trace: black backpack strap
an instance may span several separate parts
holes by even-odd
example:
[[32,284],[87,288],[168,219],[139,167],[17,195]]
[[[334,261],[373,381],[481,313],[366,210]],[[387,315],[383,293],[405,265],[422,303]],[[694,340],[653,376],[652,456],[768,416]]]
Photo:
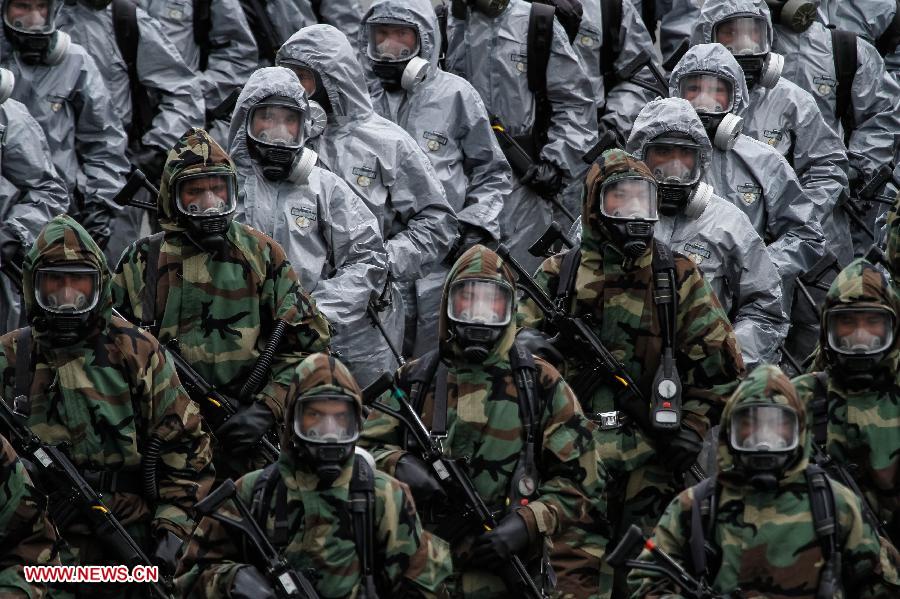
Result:
[[602,24],[602,37],[600,51],[600,66],[603,76],[605,93],[608,93],[618,82],[614,63],[619,54],[619,41],[622,18],[622,0],[602,0],[601,14]]
[[250,29],[256,42],[259,59],[274,65],[276,52],[281,46],[283,42],[277,33],[266,10],[266,0],[239,0]]
[[656,33],[657,27],[656,0],[643,0],[641,3],[641,14],[642,20],[646,28],[650,35],[653,42],[657,41]]
[[510,481],[509,497],[511,505],[522,505],[535,498],[540,480],[537,459],[541,451],[541,435],[538,429],[543,409],[542,399],[537,392],[536,379],[537,370],[533,356],[526,346],[518,342],[514,342],[509,354],[510,363],[515,381],[524,437],[524,447]]
[[834,64],[837,83],[835,116],[841,123],[844,130],[844,142],[848,143],[850,135],[855,127],[855,121],[851,101],[852,85],[856,74],[858,61],[857,50],[857,37],[855,33],[833,29],[831,31]]
[[810,402],[809,407],[812,413],[812,423],[813,442],[824,449],[827,443],[827,427],[829,419],[828,412],[828,375],[824,372],[818,372],[814,374],[815,378],[815,386],[813,398]]
[[576,292],[577,274],[580,265],[581,255],[580,247],[566,251],[561,260],[560,271],[556,289],[553,298],[556,303],[567,309],[570,298],[574,297]]
[[887,28],[875,42],[875,46],[879,53],[884,57],[894,52],[900,44],[900,0],[897,0],[894,16]]
[[663,340],[663,348],[673,348],[675,343],[676,329],[677,305],[676,274],[673,254],[668,246],[662,243],[653,242],[653,252],[652,267],[654,275],[654,299],[659,315]]
[[139,142],[141,135],[149,129],[152,123],[153,115],[153,108],[146,88],[141,84],[137,68],[137,56],[140,37],[136,11],[138,6],[131,0],[113,0],[112,5],[113,26],[117,46],[127,67],[132,107],[131,123],[128,133],[130,142]]
[[30,415],[30,394],[34,375],[33,368],[33,339],[31,327],[20,328],[16,343],[15,389],[12,407],[14,411],[27,416]]
[[375,580],[374,538],[375,518],[375,473],[367,461],[359,455],[355,455],[354,460],[352,477],[350,483],[350,501],[354,535],[357,553],[361,564],[361,570],[364,588],[359,596],[368,599],[375,599],[377,595]]
[[535,120],[532,128],[531,135],[535,159],[540,154],[540,150],[547,143],[547,135],[552,119],[552,110],[547,91],[547,72],[554,36],[553,27],[554,23],[555,7],[550,5],[533,2],[531,6],[527,37],[527,72],[528,88],[535,97]]
[[433,413],[431,427],[431,431],[434,436],[438,438],[445,438],[447,434],[448,387],[448,368],[444,364],[439,362],[435,372],[435,389],[433,401]]
[[[811,510],[814,528],[822,549],[824,557],[827,563],[833,558],[838,557],[841,551],[840,542],[840,527],[837,515],[835,499],[831,481],[823,469],[815,464],[809,464],[805,472],[809,489]],[[839,569],[836,574],[840,575]]]
[[263,530],[265,530],[272,495],[280,480],[281,476],[276,463],[272,463],[265,467],[255,482],[252,493],[252,499],[250,509],[251,514]]
[[713,476],[702,481],[693,487],[693,501],[691,505],[691,524],[689,540],[690,558],[691,567],[695,576],[711,580],[709,557],[713,550],[710,541],[715,524],[716,499],[716,477]]
[[162,245],[164,240],[164,232],[158,232],[137,243],[147,242],[148,246],[141,299],[141,305],[142,313],[139,326],[149,330],[153,335],[158,335],[158,322],[156,316],[157,299],[159,276],[159,263]]
[[210,32],[212,28],[211,0],[192,0],[193,16],[193,38],[200,51],[199,65],[198,70],[203,71],[207,70],[209,56],[211,47]]
[[439,34],[440,34],[440,44],[438,56],[438,63],[441,69],[445,71],[446,61],[446,56],[448,48],[448,21],[449,9],[446,3],[443,1],[435,7],[435,11],[437,18]]
[[[416,412],[421,415],[424,405],[424,400],[440,362],[439,350],[432,350],[414,361],[408,364],[404,371],[404,379],[409,383],[409,403]],[[409,448],[412,437],[407,433],[405,437],[405,448]]]

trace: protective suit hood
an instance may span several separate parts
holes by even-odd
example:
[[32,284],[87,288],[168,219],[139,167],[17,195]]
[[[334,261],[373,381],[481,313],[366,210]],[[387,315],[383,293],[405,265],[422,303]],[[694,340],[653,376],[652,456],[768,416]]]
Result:
[[[292,99],[305,114],[309,114],[309,106],[306,93],[295,73],[290,69],[282,67],[265,67],[255,71],[244,86],[237,100],[231,120],[228,141],[230,154],[233,161],[245,168],[255,164],[250,157],[247,145],[246,119],[251,108],[260,102],[272,96],[281,96]],[[303,139],[308,139],[310,126],[308,117],[304,122]]]
[[[96,313],[98,317],[95,332],[99,333],[106,329],[112,316],[112,308],[111,275],[103,252],[81,225],[69,216],[63,214],[55,217],[46,224],[26,255],[23,264],[23,298],[24,306],[30,320],[34,318],[36,305],[34,275],[41,266],[52,264],[81,262],[95,267],[100,273],[100,290]],[[52,331],[46,332],[34,329],[33,336],[37,342],[52,335]]]
[[750,486],[748,478],[744,472],[735,470],[735,462],[730,447],[731,418],[737,407],[753,405],[778,405],[791,407],[797,413],[799,430],[799,448],[800,456],[784,473],[778,482],[779,486],[793,481],[802,476],[808,464],[811,440],[808,435],[805,408],[789,378],[776,366],[765,364],[754,369],[738,387],[727,402],[722,415],[718,441],[717,461],[719,470],[718,480],[724,485],[741,488]]
[[441,356],[445,359],[454,360],[463,356],[462,349],[451,337],[450,324],[447,312],[450,285],[456,281],[466,279],[487,279],[503,282],[513,290],[511,310],[513,316],[484,364],[492,364],[508,361],[508,355],[514,341],[516,329],[515,316],[517,307],[515,293],[516,278],[513,272],[497,254],[479,243],[465,251],[454,264],[447,275],[443,289],[439,315],[439,340]]
[[760,7],[754,0],[710,0],[703,3],[691,40],[692,45],[707,44],[712,42],[713,27],[718,23],[724,20],[741,15],[748,16],[761,16],[765,18],[768,24],[767,31],[768,46],[772,49],[774,35],[769,10]]
[[375,0],[363,17],[358,40],[358,46],[360,50],[360,61],[370,61],[365,50],[369,44],[368,22],[402,22],[414,26],[418,32],[420,44],[419,56],[429,62],[436,69],[438,65],[438,53],[434,50],[440,46],[440,33],[436,14],[430,0]]
[[735,58],[723,45],[716,43],[707,43],[694,46],[686,53],[672,71],[669,82],[670,95],[678,98],[681,79],[690,73],[700,71],[715,74],[730,80],[733,86],[735,98],[732,113],[739,116],[749,107],[749,93],[742,70]]
[[[278,468],[290,487],[292,483],[304,486],[310,483],[314,489],[316,480],[315,471],[297,460],[292,431],[295,411],[299,396],[344,394],[352,398],[361,414],[362,402],[361,390],[356,380],[344,364],[332,355],[321,353],[313,353],[303,360],[295,370],[285,399],[284,426],[281,432],[281,451],[278,461]],[[352,468],[351,459],[334,485],[349,481]]]
[[662,135],[675,133],[689,136],[701,149],[701,168],[704,172],[709,166],[713,147],[695,110],[688,101],[677,97],[658,98],[646,104],[637,117],[626,145],[625,150],[640,160],[644,160],[644,150],[646,145]]
[[177,210],[172,186],[175,178],[183,174],[190,174],[202,172],[236,174],[235,166],[231,158],[204,129],[192,128],[182,136],[168,153],[162,174],[157,203],[157,214],[160,225],[165,231],[183,232],[187,229],[177,222]]
[[329,120],[335,117],[361,118],[373,113],[373,106],[366,84],[366,79],[355,52],[344,34],[330,25],[315,25],[301,28],[283,44],[276,54],[276,64],[289,63],[307,67],[317,72],[320,76],[335,114],[329,115]]

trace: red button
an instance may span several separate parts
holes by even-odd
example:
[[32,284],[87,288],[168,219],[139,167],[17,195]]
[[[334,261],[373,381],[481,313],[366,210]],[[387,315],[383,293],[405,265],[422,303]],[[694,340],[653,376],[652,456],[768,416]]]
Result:
[[671,408],[671,403],[667,401],[666,401],[664,402],[663,403],[663,407],[666,408]]

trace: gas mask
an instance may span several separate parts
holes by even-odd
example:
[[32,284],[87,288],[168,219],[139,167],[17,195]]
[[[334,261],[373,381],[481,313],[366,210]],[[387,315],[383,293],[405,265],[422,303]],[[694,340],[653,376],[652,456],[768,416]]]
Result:
[[610,236],[610,240],[628,259],[636,259],[648,252],[653,236],[654,224],[658,219],[657,183],[639,176],[630,176],[604,181],[600,188],[600,210],[599,219]]
[[766,88],[773,88],[780,78],[784,63],[784,57],[769,50],[769,26],[766,18],[758,15],[740,15],[729,18],[718,23],[713,27],[712,42],[719,42],[726,47],[742,68],[748,87],[752,87],[757,83]]
[[297,76],[307,95],[307,99],[310,103],[315,102],[327,114],[333,113],[333,108],[320,74],[305,63],[291,60],[279,60],[276,65],[292,70]]
[[4,68],[0,68],[0,105],[2,105],[5,101],[11,97],[15,84],[15,75],[9,70]]
[[419,56],[420,50],[420,42],[417,28],[408,23],[398,21],[368,23],[369,39],[367,54],[372,63],[373,71],[381,81],[386,91],[411,90],[424,79],[427,73],[428,62]]
[[329,487],[340,476],[341,472],[354,453],[355,444],[359,436],[362,422],[359,406],[353,397],[337,392],[302,396],[297,399],[292,427],[293,441],[299,458],[313,467],[323,487]]
[[4,13],[4,31],[7,38],[24,63],[31,65],[43,64],[49,66],[59,64],[65,56],[71,41],[67,34],[56,29],[55,20],[61,5],[55,0],[5,0],[3,5]]
[[214,253],[221,248],[236,208],[236,179],[234,173],[226,172],[207,171],[177,177],[173,183],[176,199],[175,203],[179,222],[187,228],[188,236],[203,250]]
[[742,405],[735,409],[731,418],[729,436],[730,449],[735,461],[736,468],[748,476],[751,485],[762,490],[772,490],[777,487],[777,482],[796,460],[799,454],[799,425],[797,413],[789,406],[768,404]]
[[742,130],[743,119],[733,114],[734,102],[734,85],[729,79],[713,73],[695,72],[684,75],[679,82],[679,96],[691,103],[698,115],[710,139],[715,147],[723,151],[731,150]]
[[496,280],[486,279],[465,278],[452,282],[448,291],[447,314],[453,339],[462,349],[464,359],[477,365],[487,359],[511,321],[513,302],[513,290],[509,285]]
[[659,200],[659,212],[668,216],[683,214],[690,218],[696,218],[703,212],[711,195],[711,187],[698,181],[702,174],[702,160],[701,147],[687,135],[677,134],[671,134],[658,137],[646,145],[642,150],[643,160],[657,180]]
[[892,312],[884,307],[874,306],[850,306],[831,307],[826,314],[827,341],[826,358],[829,364],[831,373],[850,389],[861,389],[871,386],[875,381],[876,375],[881,374],[879,366],[893,347],[894,341],[895,318]]
[[272,96],[255,105],[248,111],[246,125],[248,151],[252,159],[259,164],[265,178],[271,181],[289,180],[295,183],[302,184],[306,182],[317,158],[314,151],[304,148],[304,128],[306,124],[306,113],[293,99],[281,96]]
[[816,18],[817,6],[817,2],[810,0],[789,0],[785,1],[771,0],[764,0],[772,16],[772,22],[780,24],[798,33],[804,32],[809,28]]
[[99,270],[91,264],[73,263],[62,263],[42,266],[37,269],[34,278],[34,289],[37,308],[33,324],[37,330],[53,332],[47,337],[55,346],[62,347],[70,346],[87,337],[96,316],[94,312],[99,302],[101,281]]
[[313,140],[322,135],[327,125],[327,114],[323,107],[316,101],[308,100],[308,125],[309,125],[307,141]]
[[498,16],[505,10],[509,3],[509,0],[452,0],[451,5],[451,9],[452,13],[455,18],[466,19],[466,8],[470,7],[474,10],[479,12],[490,18],[494,18]]

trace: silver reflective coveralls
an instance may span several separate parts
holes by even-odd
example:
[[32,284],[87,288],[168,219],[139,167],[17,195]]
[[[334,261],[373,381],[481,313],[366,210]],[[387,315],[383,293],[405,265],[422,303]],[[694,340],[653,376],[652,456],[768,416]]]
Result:
[[[69,198],[64,184],[53,166],[46,138],[40,126],[29,113],[25,106],[16,100],[8,99],[0,107],[0,226],[12,229],[22,242],[25,252],[30,247],[45,224],[55,216],[66,212],[69,206]],[[19,292],[5,275],[0,274],[0,334],[20,327],[21,301]]]
[[[500,241],[500,217],[505,197],[511,192],[511,171],[492,130],[487,112],[476,90],[461,77],[443,71],[438,67],[439,31],[436,16],[429,0],[376,0],[364,18],[359,37],[360,61],[365,71],[376,112],[401,126],[410,134],[433,165],[451,206],[457,214],[460,236],[468,230],[481,230],[486,238]],[[420,42],[419,56],[430,63],[426,78],[412,90],[386,91],[373,71],[366,51],[369,36],[367,24],[381,21],[408,23],[417,29]],[[414,305],[407,304],[408,323],[412,311],[417,321],[413,331],[407,330],[407,337],[414,332],[416,342],[413,354],[418,355],[437,348],[438,318],[442,289],[448,268],[443,264],[415,283]]]
[[[353,46],[357,40],[363,11],[359,0],[321,0],[317,3],[312,0],[268,0],[264,5],[276,31],[282,39],[286,40],[300,29],[317,23],[331,25],[344,33]],[[318,4],[318,15],[314,9],[313,4]]]
[[[830,251],[845,265],[854,259],[847,217],[843,210],[835,208],[848,183],[847,172],[849,167],[843,142],[825,121],[817,104],[810,94],[782,76],[773,88],[766,88],[757,83],[749,91],[749,101],[737,114],[744,119],[743,133],[777,149],[793,167],[808,198],[820,207],[825,217],[823,228]],[[753,0],[710,0],[704,3],[693,39],[695,43],[711,43],[714,25],[737,15],[760,15],[768,17]],[[768,44],[772,45],[772,27]]]
[[[873,46],[877,46],[880,39],[893,21],[897,20],[897,13],[900,8],[895,0],[819,0],[818,12],[819,16],[826,25],[833,25],[838,29],[854,32],[862,36]],[[900,45],[886,50],[887,54],[883,54],[886,69],[893,74],[896,78],[900,78]]]
[[246,117],[253,106],[272,95],[278,95],[294,99],[303,110],[309,110],[305,93],[293,71],[279,67],[268,67],[256,71],[244,87],[236,105],[229,138],[229,153],[237,166],[240,195],[235,219],[267,234],[281,244],[299,277],[302,287],[312,295],[318,308],[335,328],[331,344],[359,380],[371,381],[381,373],[397,366],[383,338],[367,318],[366,309],[372,292],[380,293],[384,286],[387,259],[378,221],[361,200],[339,176],[315,166],[304,184],[266,180],[258,163],[250,157],[247,147]]
[[[522,0],[510,0],[509,4],[497,18],[490,18],[475,10],[467,9],[466,19],[457,19],[450,15],[448,22],[448,49],[446,63],[448,70],[467,79],[480,94],[490,115],[498,117],[507,131],[514,136],[527,134],[535,122],[535,96],[528,88],[527,73],[527,35],[531,4]],[[588,168],[581,158],[596,142],[596,111],[590,82],[561,25],[556,21],[547,71],[547,92],[553,113],[546,143],[540,151],[540,158],[553,164],[562,171],[566,182],[580,181]],[[508,237],[512,255],[531,271],[543,260],[529,255],[527,249],[546,229],[553,217],[552,206],[514,177],[512,193],[508,196],[502,213],[501,230],[504,237]]]
[[[814,203],[805,193],[794,171],[777,150],[746,135],[740,134],[732,151],[724,151],[713,147],[709,169],[705,170],[703,180],[712,185],[716,193],[738,207],[748,216],[756,231],[768,244],[768,250],[781,276],[785,308],[789,314],[796,277],[810,269],[824,253],[824,237],[821,225],[826,216],[825,208]],[[749,96],[742,71],[733,56],[720,44],[703,44],[692,47],[673,70],[670,80],[670,92],[674,97],[678,92],[681,78],[691,72],[702,71],[715,73],[730,80],[735,91],[735,112],[741,112],[748,103]]]
[[[695,218],[680,214],[674,217],[661,214],[653,235],[672,249],[689,257],[696,263],[714,291],[732,322],[748,371],[762,363],[777,363],[781,343],[787,335],[789,324],[783,308],[780,277],[763,241],[745,214],[730,202],[714,194],[701,214]],[[678,98],[652,100],[640,113],[635,123],[625,149],[643,161],[647,144],[662,135],[677,133],[689,135],[701,148],[701,169],[708,170],[713,149],[704,128],[692,106],[685,100]]]

